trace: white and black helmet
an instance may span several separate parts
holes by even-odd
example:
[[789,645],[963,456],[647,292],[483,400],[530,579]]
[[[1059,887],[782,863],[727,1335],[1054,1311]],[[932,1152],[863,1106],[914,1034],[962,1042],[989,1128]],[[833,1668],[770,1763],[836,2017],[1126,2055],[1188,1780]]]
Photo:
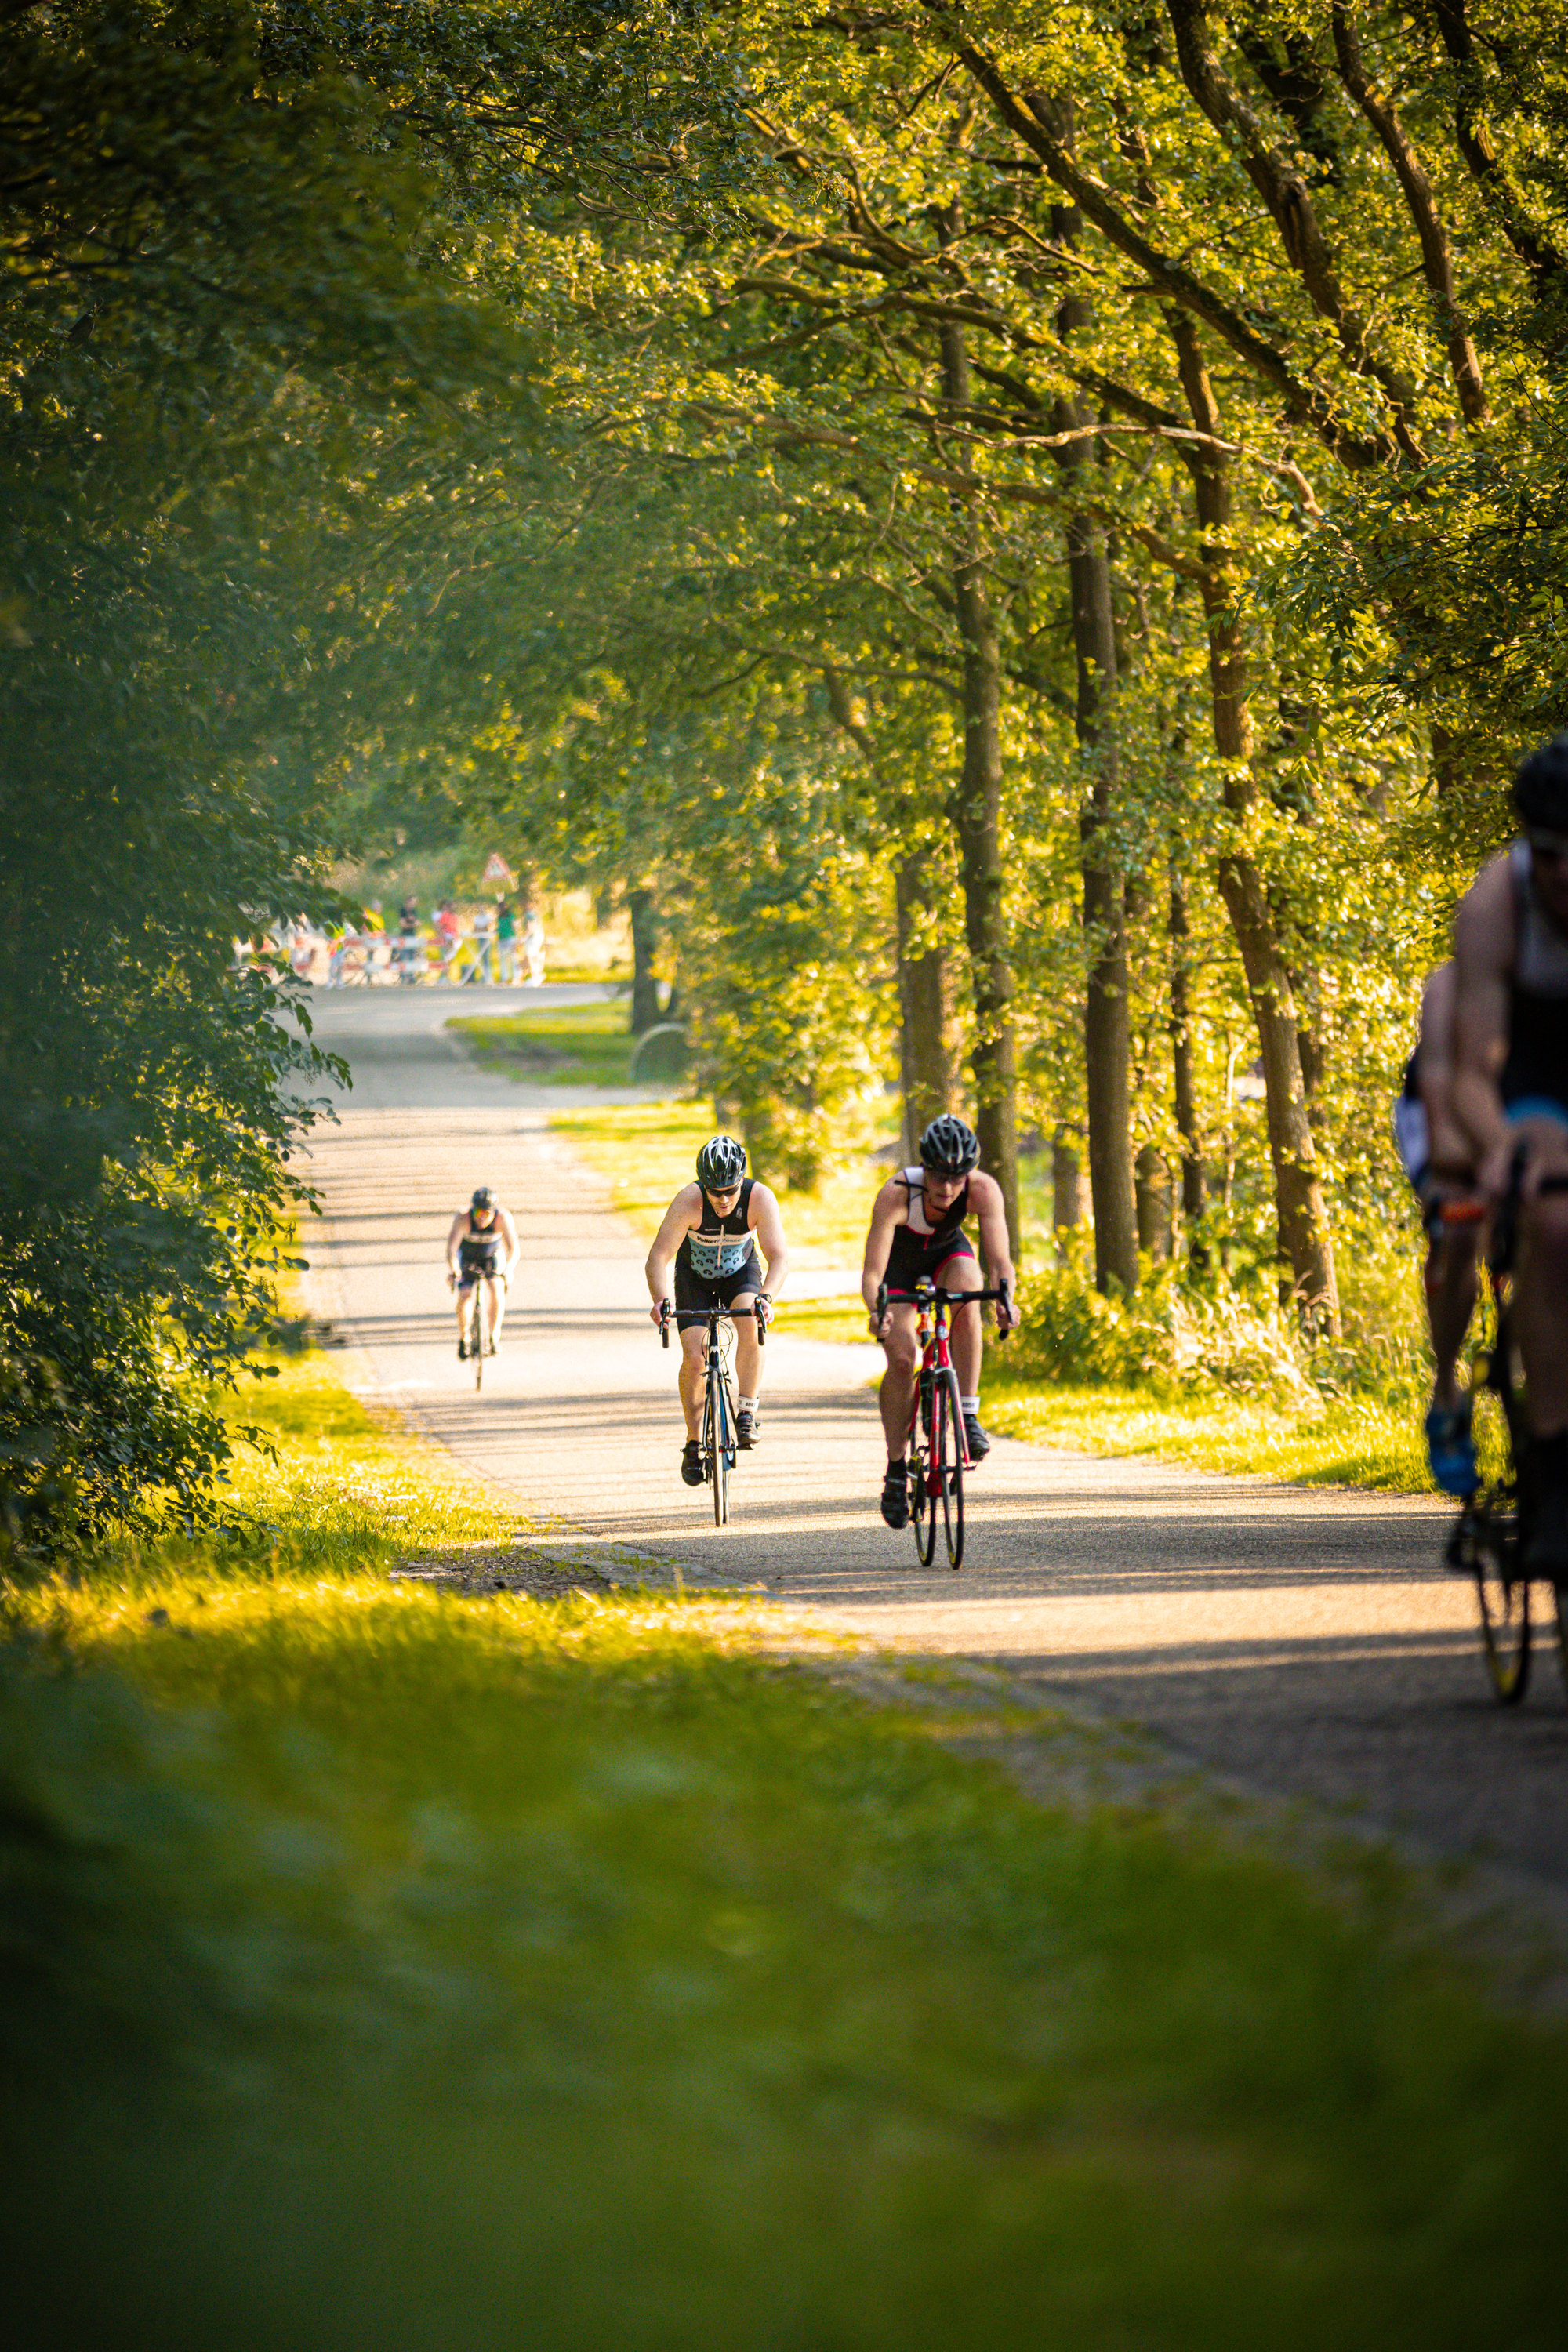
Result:
[[748,1159],[743,1146],[732,1137],[720,1133],[701,1148],[696,1161],[697,1177],[704,1189],[712,1192],[723,1192],[739,1185],[745,1176]]
[[921,1164],[935,1174],[952,1177],[966,1175],[976,1168],[981,1154],[977,1137],[968,1124],[952,1113],[942,1113],[931,1122],[920,1138],[919,1153]]

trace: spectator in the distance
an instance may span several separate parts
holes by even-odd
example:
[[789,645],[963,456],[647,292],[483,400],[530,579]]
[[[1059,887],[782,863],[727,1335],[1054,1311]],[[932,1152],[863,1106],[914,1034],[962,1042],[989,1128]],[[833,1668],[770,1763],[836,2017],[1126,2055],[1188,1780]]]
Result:
[[516,980],[516,925],[514,913],[509,898],[500,897],[496,903],[495,930],[498,978],[502,984],[511,985]]
[[461,923],[450,898],[442,898],[435,911],[434,923],[439,957],[438,981],[448,982],[451,977],[452,968],[462,937]]
[[525,912],[522,938],[522,949],[527,970],[527,986],[537,987],[543,983],[545,970],[545,936],[542,919],[536,906],[531,903]]

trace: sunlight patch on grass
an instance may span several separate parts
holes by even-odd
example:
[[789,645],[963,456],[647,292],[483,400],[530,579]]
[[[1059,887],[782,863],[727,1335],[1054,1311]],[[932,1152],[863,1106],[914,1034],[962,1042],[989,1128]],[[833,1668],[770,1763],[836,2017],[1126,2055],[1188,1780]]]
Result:
[[628,1030],[628,1007],[625,1002],[614,1001],[499,1015],[464,1015],[448,1021],[447,1027],[461,1035],[479,1063],[532,1084],[625,1086],[630,1083],[629,1065],[637,1041]]
[[993,1349],[987,1353],[985,1424],[999,1433],[1108,1456],[1150,1454],[1215,1474],[1266,1476],[1298,1484],[1351,1485],[1409,1494],[1432,1492],[1421,1433],[1414,1416],[1373,1400],[1328,1400],[1314,1417],[1230,1396],[1158,1400],[1145,1391],[1105,1387],[1051,1386],[1012,1381]]
[[[614,1204],[650,1240],[677,1189],[693,1179],[697,1151],[715,1130],[708,1106],[668,1103],[567,1112],[553,1116],[551,1124],[583,1159],[610,1181]],[[816,1192],[794,1191],[764,1168],[751,1171],[771,1184],[778,1198],[790,1246],[837,1265],[859,1266],[872,1203],[889,1171],[888,1164],[865,1153],[850,1165],[830,1171]]]

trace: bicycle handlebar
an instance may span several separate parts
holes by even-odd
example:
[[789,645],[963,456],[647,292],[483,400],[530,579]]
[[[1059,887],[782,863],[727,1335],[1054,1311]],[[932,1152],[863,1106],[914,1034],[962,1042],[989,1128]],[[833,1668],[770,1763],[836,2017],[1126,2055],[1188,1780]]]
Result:
[[771,1318],[771,1308],[759,1315],[756,1306],[717,1306],[702,1309],[671,1310],[668,1301],[663,1301],[660,1323],[661,1344],[668,1349],[669,1343],[669,1331],[672,1321],[677,1327],[713,1323],[721,1319],[737,1320],[742,1318],[753,1318],[756,1321],[759,1346],[765,1347],[767,1324]]

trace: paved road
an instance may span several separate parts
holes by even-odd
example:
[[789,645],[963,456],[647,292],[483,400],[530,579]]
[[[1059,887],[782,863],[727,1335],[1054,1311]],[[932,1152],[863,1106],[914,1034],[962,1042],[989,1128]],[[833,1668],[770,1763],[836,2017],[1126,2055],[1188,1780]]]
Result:
[[[883,1529],[874,1507],[882,1457],[868,1381],[879,1354],[775,1334],[768,1342],[763,1445],[739,1468],[731,1528],[715,1531],[706,1494],[680,1486],[673,1365],[647,1320],[640,1239],[608,1209],[604,1188],[547,1129],[567,1090],[520,1086],[474,1066],[442,1032],[453,1000],[432,991],[317,993],[318,1034],[353,1061],[357,1086],[312,1157],[331,1213],[318,1258],[363,1381],[400,1403],[459,1458],[554,1512],[573,1544],[676,1563],[689,1579],[753,1586],[895,1649],[984,1658],[1162,1735],[1187,1755],[1266,1789],[1345,1807],[1450,1853],[1484,1856],[1568,1889],[1568,1709],[1554,1665],[1544,1657],[1524,1708],[1505,1717],[1484,1690],[1468,1591],[1437,1568],[1443,1513],[1429,1503],[1286,1487],[1001,1442],[972,1486],[970,1555],[962,1576],[918,1570],[910,1538]],[[497,1182],[518,1218],[523,1250],[504,1348],[477,1399],[456,1351],[440,1253],[451,1211],[479,1180]]]

